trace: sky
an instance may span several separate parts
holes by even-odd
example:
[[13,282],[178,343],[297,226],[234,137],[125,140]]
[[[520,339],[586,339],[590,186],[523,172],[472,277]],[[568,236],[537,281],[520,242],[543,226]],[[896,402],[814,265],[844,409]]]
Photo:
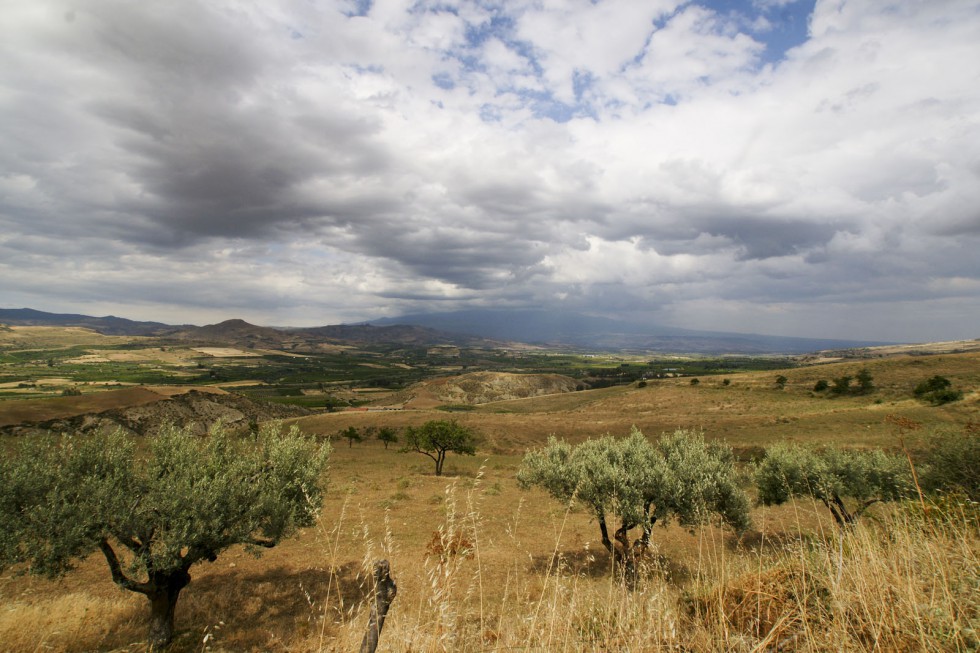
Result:
[[0,306],[202,325],[238,317],[258,324],[304,326],[347,323],[412,313],[479,308],[563,310],[697,329],[795,336],[920,342],[980,337],[980,0],[252,0],[29,0],[0,1]]

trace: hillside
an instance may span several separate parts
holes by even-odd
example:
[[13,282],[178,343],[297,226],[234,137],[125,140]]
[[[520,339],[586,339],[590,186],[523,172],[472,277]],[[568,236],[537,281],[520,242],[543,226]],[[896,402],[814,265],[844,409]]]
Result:
[[388,405],[396,405],[410,409],[423,409],[452,404],[475,405],[565,393],[575,391],[578,384],[576,380],[569,377],[555,374],[522,374],[491,372],[475,372],[456,376],[439,378],[418,383],[379,402]]
[[203,326],[185,325],[175,326],[154,322],[140,322],[112,316],[97,317],[75,314],[56,314],[26,309],[0,309],[0,325],[25,326],[84,327],[104,335],[124,335],[158,337],[165,342],[210,345],[232,345],[237,347],[275,349],[300,352],[312,352],[330,350],[340,346],[420,346],[451,345],[471,347],[498,347],[503,343],[478,336],[456,334],[425,327],[406,325],[374,326],[365,324],[353,325],[337,325],[302,328],[283,328],[258,326],[239,319],[231,319],[215,324]]
[[806,354],[823,350],[846,350],[891,344],[885,343],[704,331],[578,313],[524,310],[490,310],[412,315],[376,320],[371,324],[355,324],[294,328],[258,326],[237,318],[206,326],[174,326],[153,322],[140,322],[112,316],[98,317],[74,314],[56,314],[28,309],[0,309],[0,324],[27,326],[75,326],[89,328],[103,334],[159,337],[171,342],[273,349],[301,352],[327,351],[339,346],[384,347],[452,345],[475,348],[493,348],[535,345],[568,350],[680,353],[706,355],[729,354],[755,355],[774,354]]
[[[886,417],[905,417],[923,425],[922,432],[945,426],[962,427],[980,416],[980,352],[932,356],[906,356],[801,367],[777,371],[745,372],[701,377],[695,386],[689,378],[651,380],[642,388],[638,384],[482,403],[469,411],[458,413],[455,418],[478,431],[491,451],[517,453],[544,442],[550,434],[576,441],[607,434],[624,435],[634,424],[647,434],[658,434],[680,428],[704,429],[707,438],[726,440],[746,453],[775,441],[852,444],[897,447],[897,429]],[[470,397],[489,398],[490,392],[477,388],[464,391],[478,375],[464,375],[421,384],[399,399],[415,410],[313,415],[298,421],[303,429],[328,435],[348,426],[386,425],[399,427],[419,423],[440,414],[430,409]],[[947,377],[965,395],[962,401],[936,407],[913,398],[914,385],[937,374]],[[873,375],[876,390],[867,395],[834,396],[826,392],[813,392],[816,381],[854,375],[864,367]],[[778,375],[786,376],[785,388],[780,389],[775,382]]]
[[[323,413],[295,419],[305,431],[329,437],[348,426],[405,426],[451,417],[475,429],[480,439],[476,456],[450,456],[446,476],[434,476],[429,459],[371,439],[334,447],[320,521],[261,557],[235,546],[213,563],[194,567],[194,582],[182,596],[175,652],[276,650],[291,653],[358,650],[371,604],[369,564],[379,558],[388,559],[399,590],[381,646],[384,650],[703,651],[977,650],[963,643],[975,633],[980,547],[974,514],[960,503],[947,523],[938,509],[925,521],[914,504],[875,504],[858,527],[841,535],[823,506],[808,498],[777,507],[753,506],[753,528],[739,534],[714,526],[695,527],[660,521],[639,591],[620,591],[590,508],[555,500],[539,489],[521,489],[515,477],[525,451],[553,435],[573,441],[607,434],[624,435],[634,423],[652,438],[678,427],[704,428],[706,438],[727,440],[746,461],[777,440],[882,447],[895,451],[905,443],[916,461],[922,435],[938,428],[971,429],[980,411],[980,352],[929,356],[902,356],[764,371],[743,371],[702,377],[658,379],[628,386],[505,399],[520,388],[501,376],[461,375],[427,386],[435,398],[501,398],[452,415],[428,409]],[[6,574],[0,586],[0,640],[5,651],[142,650],[146,632],[145,601],[113,584],[102,556],[92,555],[61,580]],[[112,423],[158,423],[163,416],[246,416],[249,409],[231,394],[155,387],[52,401],[45,405],[82,408],[81,400],[102,401],[100,415],[61,417],[65,429]],[[815,381],[853,374],[867,366],[877,387],[870,395],[836,397],[812,391]],[[914,384],[939,373],[965,393],[964,400],[936,407],[912,399]],[[900,433],[891,416],[922,423],[920,431]],[[872,637],[881,624],[893,624],[885,639]],[[0,444],[13,448],[24,438],[7,437]]]
[[177,331],[181,327],[155,322],[140,322],[114,316],[95,317],[77,314],[55,314],[28,308],[14,309],[0,308],[0,324],[20,326],[71,326],[88,328],[106,335],[162,336]]
[[138,435],[151,435],[167,424],[186,426],[196,433],[205,433],[219,420],[232,429],[245,429],[253,423],[306,415],[311,411],[297,407],[259,402],[215,388],[163,387],[138,387],[73,397],[63,397],[40,400],[23,400],[0,402],[0,434],[19,435],[50,431],[58,433],[87,433],[112,431],[119,429]]

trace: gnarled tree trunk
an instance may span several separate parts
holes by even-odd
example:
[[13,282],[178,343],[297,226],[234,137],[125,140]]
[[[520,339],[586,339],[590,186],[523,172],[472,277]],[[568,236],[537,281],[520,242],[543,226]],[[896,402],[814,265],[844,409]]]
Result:
[[390,568],[388,560],[377,560],[374,566],[374,600],[372,604],[368,626],[359,653],[375,653],[387,613],[397,593],[397,587],[394,581],[390,576]]
[[190,574],[185,570],[180,570],[169,574],[156,576],[149,583],[159,589],[145,592],[150,604],[150,621],[148,642],[152,651],[162,651],[171,643],[174,633],[174,622],[175,610],[180,592],[190,583]]

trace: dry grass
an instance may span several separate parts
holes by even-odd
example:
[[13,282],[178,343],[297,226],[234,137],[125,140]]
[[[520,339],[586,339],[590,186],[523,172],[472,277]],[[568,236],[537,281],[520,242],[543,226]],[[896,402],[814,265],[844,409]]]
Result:
[[[925,430],[942,426],[962,426],[976,420],[980,407],[980,352],[937,356],[876,359],[767,372],[750,372],[702,378],[699,386],[691,386],[688,378],[651,381],[646,387],[617,387],[486,404],[452,417],[483,435],[485,450],[501,453],[519,453],[554,434],[576,442],[605,433],[625,434],[633,424],[649,435],[684,428],[703,428],[707,437],[724,439],[738,449],[749,450],[777,441],[892,447],[899,446],[894,425],[885,419],[890,416],[905,417],[923,425]],[[440,411],[420,410],[324,414],[298,420],[305,431],[331,435],[347,427],[418,425],[428,419],[448,417]],[[826,394],[811,391],[817,380],[856,374],[863,366],[868,368],[878,389],[870,395],[832,398]],[[937,374],[944,375],[967,394],[964,400],[937,409],[911,398],[916,384]],[[779,390],[773,382],[780,373],[788,378],[785,389]]]
[[[876,506],[858,528],[841,539],[822,508],[806,502],[754,510],[755,530],[738,541],[726,531],[710,527],[690,533],[675,526],[657,530],[645,577],[636,592],[623,591],[598,540],[598,529],[585,511],[561,505],[538,491],[521,491],[513,480],[523,449],[554,433],[574,440],[609,432],[623,435],[634,422],[650,436],[681,426],[705,426],[709,434],[746,448],[782,439],[894,445],[897,432],[886,416],[909,417],[930,427],[976,420],[976,397],[935,409],[906,399],[913,383],[940,373],[972,393],[980,386],[978,355],[866,362],[882,391],[873,396],[835,399],[809,396],[814,380],[851,373],[851,363],[784,371],[789,381],[783,392],[771,385],[776,373],[730,374],[731,386],[707,377],[694,389],[684,379],[487,406],[454,416],[487,437],[479,457],[449,456],[446,477],[434,477],[428,458],[384,449],[377,441],[336,448],[331,460],[331,484],[319,525],[255,559],[238,548],[192,570],[193,580],[178,602],[176,651],[279,651],[297,653],[356,650],[366,627],[369,571],[375,558],[389,558],[399,591],[381,639],[380,651],[980,651],[980,540],[974,507],[931,512],[927,520],[914,507]],[[9,651],[142,650],[146,612],[143,598],[115,588],[102,559],[94,555],[59,582],[0,574],[0,650]],[[329,435],[349,425],[405,425],[448,416],[431,410],[375,413],[337,413],[302,420],[308,430]]]
[[49,350],[53,348],[64,348],[89,345],[94,346],[117,345],[143,341],[147,339],[134,336],[107,336],[90,329],[79,327],[25,326],[10,326],[0,331],[0,346],[20,351],[43,350]]
[[[178,603],[176,651],[287,651],[296,653],[357,650],[367,619],[369,569],[376,558],[388,558],[399,589],[381,639],[381,651],[819,651],[970,650],[972,632],[980,629],[980,532],[965,510],[923,519],[914,508],[882,506],[842,541],[821,508],[807,503],[755,510],[756,529],[737,541],[729,532],[711,527],[690,533],[675,526],[655,531],[656,548],[646,562],[646,576],[635,593],[623,590],[598,542],[598,529],[585,512],[560,505],[541,493],[519,491],[513,478],[519,457],[449,458],[451,478],[432,476],[428,459],[362,445],[335,449],[331,474],[333,485],[319,525],[256,559],[237,549],[191,571],[195,578]],[[141,650],[146,610],[142,598],[114,588],[101,559],[95,555],[60,582],[4,575],[0,582],[0,648],[12,651]]]

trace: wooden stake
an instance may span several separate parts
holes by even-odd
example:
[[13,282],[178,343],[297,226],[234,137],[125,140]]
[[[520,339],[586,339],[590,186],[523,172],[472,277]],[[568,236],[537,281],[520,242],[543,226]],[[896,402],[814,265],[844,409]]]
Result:
[[378,645],[380,636],[388,610],[396,595],[397,591],[397,585],[390,576],[390,568],[388,560],[377,560],[374,565],[374,600],[372,604],[368,626],[359,653],[375,653]]

